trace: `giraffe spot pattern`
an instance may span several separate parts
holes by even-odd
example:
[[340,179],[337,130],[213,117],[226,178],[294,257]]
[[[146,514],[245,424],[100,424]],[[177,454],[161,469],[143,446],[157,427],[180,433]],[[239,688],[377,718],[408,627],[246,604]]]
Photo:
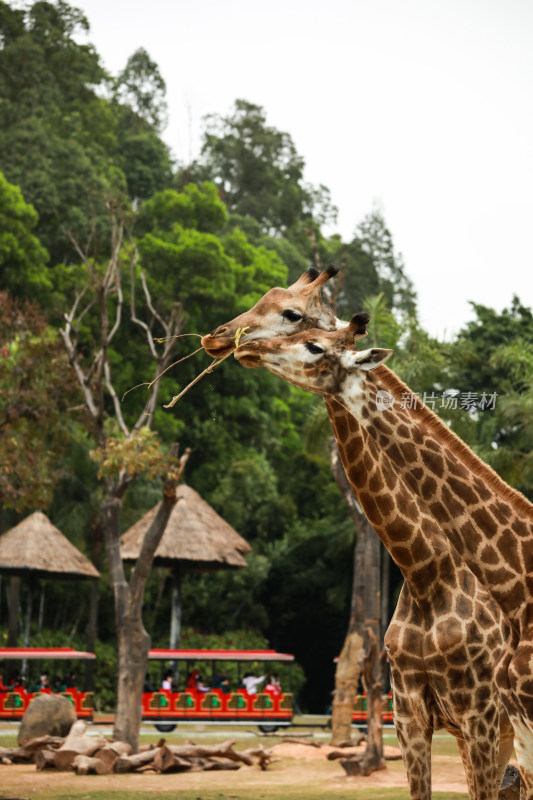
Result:
[[413,525],[401,517],[397,516],[387,526],[388,534],[393,542],[406,542],[411,538],[413,531]]
[[374,498],[372,495],[366,492],[359,492],[359,500],[364,510],[366,515],[373,526],[375,527],[380,525],[382,519],[380,511]]
[[448,480],[448,484],[452,492],[453,492],[467,505],[476,505],[479,501],[478,494],[472,490],[472,487],[452,476],[450,476]]
[[444,462],[442,457],[438,454],[434,453],[427,449],[421,449],[421,455],[422,459],[427,469],[441,479],[444,472]]
[[423,498],[427,500],[433,497],[437,490],[437,484],[435,480],[431,477],[427,477],[420,488],[421,493]]
[[437,521],[437,522],[442,523],[448,522],[450,520],[450,516],[447,510],[443,504],[439,502],[433,502],[429,507],[432,514]]
[[444,504],[452,517],[459,517],[464,511],[463,506],[458,502],[453,494],[449,490],[446,485],[443,485],[441,493],[441,498]]
[[375,472],[371,477],[368,483],[368,487],[371,492],[376,494],[381,491],[384,485],[383,478],[379,472]]
[[389,517],[393,512],[395,508],[395,504],[389,494],[381,494],[376,497],[376,502],[379,508],[382,515],[385,519]]
[[404,494],[400,494],[397,498],[396,504],[399,512],[405,517],[410,520],[413,521],[417,519],[419,515],[417,504],[414,501],[411,496],[407,496]]
[[407,463],[417,462],[418,458],[417,450],[414,444],[410,442],[405,442],[400,445],[402,453]]
[[498,502],[494,502],[488,506],[488,508],[498,521],[502,524],[506,524],[512,515],[511,509],[507,503]]
[[413,555],[413,561],[418,562],[422,562],[426,561],[431,558],[432,554],[432,550],[428,546],[423,536],[421,535],[417,535],[414,540],[411,547],[412,557]]
[[493,537],[497,533],[498,527],[494,518],[486,508],[481,508],[472,512],[472,517],[480,530],[483,531],[484,535],[489,538]]

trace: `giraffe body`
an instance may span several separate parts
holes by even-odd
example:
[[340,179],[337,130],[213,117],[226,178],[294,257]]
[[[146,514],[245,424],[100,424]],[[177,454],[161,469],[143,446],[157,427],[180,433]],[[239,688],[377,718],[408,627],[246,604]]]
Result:
[[[492,626],[482,619],[492,601],[505,620],[507,635],[500,623],[500,650],[492,664],[499,693],[513,725],[515,745],[520,762],[524,797],[533,798],[531,759],[533,740],[533,681],[531,677],[533,654],[529,624],[533,616],[530,587],[533,582],[533,507],[486,466],[430,410],[403,408],[398,401],[409,390],[389,371],[379,366],[392,351],[371,350],[360,353],[347,345],[346,332],[330,333],[316,330],[291,337],[242,345],[235,355],[247,366],[262,365],[294,384],[334,399],[352,415],[348,421],[342,415],[334,427],[344,466],[366,514],[409,583],[415,601],[432,598],[432,587],[448,585],[449,598],[462,598],[455,620],[450,616],[442,631],[450,638],[450,652],[457,660],[455,675],[463,673],[467,684],[475,677],[470,668],[479,656],[492,650],[490,635]],[[463,721],[470,719],[473,739],[482,737],[487,720],[480,727],[475,718],[475,711],[483,707],[486,687],[472,691],[473,706],[466,693],[451,691],[455,701],[464,704]],[[478,579],[483,599],[475,609],[459,582],[466,563]],[[384,409],[377,401],[377,392],[387,391],[396,402]],[[453,677],[449,656],[440,662],[448,664],[448,675]],[[423,664],[430,663],[429,653],[424,653]],[[483,640],[476,644],[475,635],[481,633]],[[437,631],[444,620],[433,622]],[[460,741],[462,754],[468,746]]]

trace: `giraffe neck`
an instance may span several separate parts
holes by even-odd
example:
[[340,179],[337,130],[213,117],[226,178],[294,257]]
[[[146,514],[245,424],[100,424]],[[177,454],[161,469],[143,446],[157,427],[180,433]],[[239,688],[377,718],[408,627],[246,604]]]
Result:
[[[508,618],[519,626],[532,624],[533,620],[528,601],[533,594],[533,506],[521,495],[510,488],[427,408],[401,408],[401,397],[410,391],[387,368],[382,367],[353,382],[347,381],[344,393],[338,399],[359,421],[359,431],[340,431],[346,462],[360,486],[359,495],[366,503],[365,512],[374,526],[383,524],[383,502],[386,509],[392,503],[398,521],[396,525],[410,545],[415,541],[407,534],[418,527],[428,533],[440,530],[492,596]],[[391,409],[379,410],[376,404],[376,392],[381,388],[392,394],[396,401]],[[419,555],[410,548],[406,559],[414,558],[418,564],[426,565],[426,554]],[[382,487],[376,477],[380,471],[388,479]],[[366,484],[362,485],[362,471],[367,471]],[[364,444],[365,457],[357,458]]]
[[357,419],[342,405],[331,397],[326,397],[326,405],[349,482],[372,526],[409,584],[411,594],[419,603],[436,602],[439,595],[460,583],[463,566],[447,540],[433,520],[423,512],[409,485],[397,475],[393,466],[380,450]]

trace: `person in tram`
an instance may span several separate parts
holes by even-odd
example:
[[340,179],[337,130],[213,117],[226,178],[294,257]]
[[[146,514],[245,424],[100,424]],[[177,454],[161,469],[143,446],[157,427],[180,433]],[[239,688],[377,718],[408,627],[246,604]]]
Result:
[[44,693],[51,694],[52,692],[50,684],[49,676],[47,672],[42,672],[40,676],[39,682],[29,687],[29,691],[33,693],[37,693],[41,692]]
[[264,681],[265,677],[264,675],[259,677],[254,676],[253,673],[246,673],[242,679],[242,683],[248,695],[252,695],[257,694],[257,689],[258,685]]
[[231,690],[228,677],[226,674],[218,674],[214,677],[213,684],[213,689],[220,689],[223,694],[227,694],[231,693]]
[[76,689],[76,675],[74,671],[70,671],[65,678],[63,682],[65,689]]
[[278,675],[272,672],[267,678],[267,682],[264,688],[264,692],[269,692],[276,696],[281,695],[282,691]]
[[196,687],[196,691],[206,693],[210,691],[210,687],[206,686],[203,682],[202,676],[199,674],[197,677]]
[[169,669],[166,673],[161,685],[161,688],[164,690],[173,691],[173,672]]
[[25,682],[25,678],[18,673],[10,680],[10,691],[15,692],[23,693],[26,691]]
[[148,672],[147,674],[146,672],[145,677],[143,684],[143,692],[154,692],[154,687],[149,678]]
[[196,691],[197,683],[197,679],[199,675],[199,671],[195,669],[190,672],[187,678],[186,685],[186,690],[192,692]]
[[205,693],[210,691],[210,687],[204,685],[202,677],[199,671],[195,669],[189,675],[186,685],[186,690],[194,692],[201,692]]

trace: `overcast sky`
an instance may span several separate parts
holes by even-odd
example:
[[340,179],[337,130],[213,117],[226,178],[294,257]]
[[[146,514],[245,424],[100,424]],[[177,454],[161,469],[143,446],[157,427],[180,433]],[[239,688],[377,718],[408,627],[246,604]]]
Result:
[[422,324],[434,335],[448,338],[473,316],[469,300],[502,310],[517,293],[524,304],[533,306],[533,2],[529,0],[277,0],[259,3],[251,0],[72,0],[89,18],[92,40],[108,70],[116,75],[136,49],[143,46],[158,65],[167,85],[169,124],[163,136],[181,162],[199,154],[203,114],[230,112],[236,97],[264,106],[269,124],[290,134],[306,163],[306,181],[328,185],[339,212],[336,230],[349,239],[359,221],[378,202],[417,290]]

